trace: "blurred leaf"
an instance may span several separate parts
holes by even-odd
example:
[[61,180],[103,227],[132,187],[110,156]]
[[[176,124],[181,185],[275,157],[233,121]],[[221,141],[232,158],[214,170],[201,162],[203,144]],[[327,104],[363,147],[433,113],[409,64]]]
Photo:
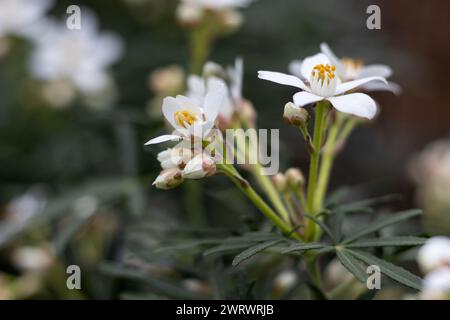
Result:
[[271,247],[285,240],[283,239],[277,239],[279,240],[274,240],[262,243],[255,246],[249,248],[239,254],[233,259],[232,266],[236,266],[240,264],[242,262],[263,251],[266,249]]
[[348,248],[369,247],[373,247],[404,246],[408,246],[423,245],[427,239],[418,237],[408,236],[398,236],[400,237],[377,238],[369,239],[365,239],[355,242],[349,243],[344,246]]
[[418,209],[409,210],[394,214],[388,217],[382,218],[375,221],[371,223],[366,227],[354,232],[351,236],[345,239],[344,244],[349,243],[361,237],[365,236],[381,229],[387,226],[395,224],[400,222],[417,216],[422,214],[422,210]]
[[293,252],[310,250],[314,249],[318,249],[326,247],[327,246],[321,243],[299,243],[297,244],[291,245],[289,248],[283,251],[284,254],[293,253]]

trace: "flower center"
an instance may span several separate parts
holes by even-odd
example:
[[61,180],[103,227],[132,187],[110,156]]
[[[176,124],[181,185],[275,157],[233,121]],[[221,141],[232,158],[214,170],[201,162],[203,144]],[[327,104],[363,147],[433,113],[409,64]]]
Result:
[[331,66],[327,64],[317,64],[313,69],[311,73],[310,82],[311,89],[314,94],[324,97],[328,97],[333,95],[335,91],[337,83],[337,78],[335,74],[336,69],[335,65]]
[[186,129],[187,125],[191,126],[197,121],[197,117],[195,113],[193,111],[184,109],[186,110],[184,110],[176,111],[174,114],[174,118],[176,123]]

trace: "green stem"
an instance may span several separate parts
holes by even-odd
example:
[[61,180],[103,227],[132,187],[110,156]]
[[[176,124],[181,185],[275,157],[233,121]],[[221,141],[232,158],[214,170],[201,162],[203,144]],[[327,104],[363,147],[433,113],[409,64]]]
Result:
[[319,174],[319,178],[317,184],[316,191],[313,204],[314,212],[318,212],[322,210],[323,205],[323,201],[328,187],[331,171],[335,156],[335,145],[342,122],[343,119],[339,113],[337,113],[335,123],[331,127],[328,136],[327,141],[322,153],[322,160]]
[[286,235],[290,235],[296,238],[299,238],[298,234],[292,232],[291,227],[276,214],[255,191],[249,184],[248,182],[239,176],[236,170],[232,167],[228,165],[219,165],[218,169],[227,175],[235,184],[254,204],[274,225]]
[[316,108],[316,113],[314,129],[314,134],[313,141],[314,149],[311,155],[309,176],[308,187],[308,206],[309,214],[314,214],[313,209],[313,201],[315,192],[317,176],[318,172],[320,151],[323,139],[326,111],[328,103],[326,101],[322,101],[317,103]]

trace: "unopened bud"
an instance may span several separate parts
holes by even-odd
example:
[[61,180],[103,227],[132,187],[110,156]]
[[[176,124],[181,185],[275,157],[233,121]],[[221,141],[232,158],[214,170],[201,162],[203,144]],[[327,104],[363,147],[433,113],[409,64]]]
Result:
[[184,74],[183,70],[180,66],[176,65],[172,65],[170,66],[158,69],[151,73],[149,80],[149,86],[155,93],[163,95],[170,95],[175,94],[180,92],[184,84]]
[[237,105],[237,110],[240,120],[246,124],[247,126],[252,128],[255,127],[256,123],[257,114],[251,102],[247,100],[243,99],[241,99],[239,103]]
[[215,174],[216,170],[216,165],[215,160],[211,157],[205,154],[199,154],[190,160],[186,165],[182,173],[184,178],[189,179],[199,179],[211,176]]
[[157,159],[161,164],[162,169],[168,169],[178,167],[182,169],[186,164],[192,157],[192,153],[190,149],[184,148],[177,147],[173,148],[169,148],[157,154]]
[[243,21],[243,17],[241,13],[236,10],[232,9],[228,9],[221,12],[222,21],[224,26],[228,32],[232,32],[236,30],[242,25]]
[[203,68],[203,75],[205,78],[212,77],[216,77],[220,79],[227,77],[225,71],[222,66],[214,62],[210,61],[207,62],[206,62]]
[[285,173],[288,185],[293,188],[300,188],[304,186],[305,180],[303,175],[300,169],[296,168],[289,168]]
[[285,105],[284,110],[283,119],[288,123],[296,126],[300,126],[305,124],[308,122],[309,116],[309,115],[306,109],[296,106],[294,103],[290,102]]
[[165,190],[171,189],[176,187],[179,185],[183,182],[183,178],[181,170],[177,168],[170,168],[172,169],[168,169],[161,171],[161,172],[158,176],[153,183],[157,188]]
[[272,180],[274,185],[277,190],[278,191],[282,193],[286,191],[288,186],[287,179],[285,175],[281,173],[278,173],[272,177]]

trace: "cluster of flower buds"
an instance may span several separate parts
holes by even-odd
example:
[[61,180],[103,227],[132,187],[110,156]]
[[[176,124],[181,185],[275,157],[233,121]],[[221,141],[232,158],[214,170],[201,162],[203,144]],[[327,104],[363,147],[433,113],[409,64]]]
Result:
[[196,153],[187,148],[181,147],[173,147],[165,150],[159,153],[157,158],[160,163],[163,170],[160,173],[153,183],[157,188],[166,190],[174,188],[181,184],[186,179],[200,179],[214,175],[216,171],[216,162],[214,158],[202,151]]
[[298,190],[303,188],[305,183],[305,179],[303,174],[300,169],[296,168],[290,168],[284,173],[278,173],[273,176],[272,180],[277,191],[283,193],[289,190],[289,189]]

